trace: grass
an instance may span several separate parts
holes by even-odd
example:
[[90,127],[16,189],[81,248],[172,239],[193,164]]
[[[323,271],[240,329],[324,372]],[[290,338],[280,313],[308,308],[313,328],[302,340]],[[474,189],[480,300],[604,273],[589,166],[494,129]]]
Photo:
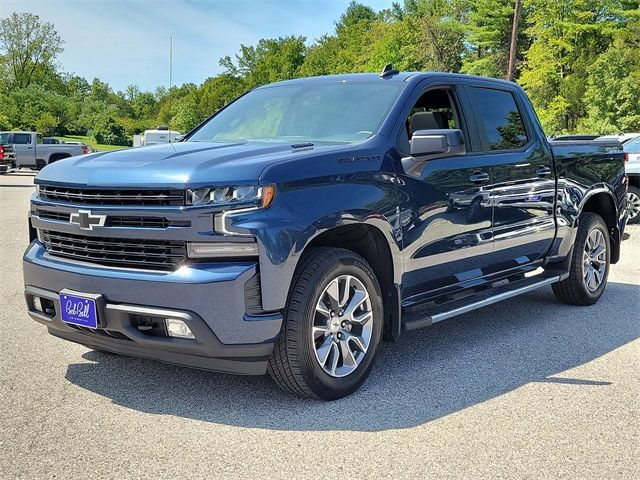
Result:
[[81,136],[63,136],[55,137],[62,140],[72,142],[81,142],[86,144],[90,146],[95,150],[100,151],[109,151],[122,149],[127,147],[120,146],[114,145],[109,145],[97,144],[91,137],[87,136]]

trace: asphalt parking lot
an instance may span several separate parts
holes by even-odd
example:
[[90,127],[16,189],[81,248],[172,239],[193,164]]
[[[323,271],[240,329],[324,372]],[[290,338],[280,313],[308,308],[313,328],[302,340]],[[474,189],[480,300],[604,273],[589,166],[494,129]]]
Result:
[[397,342],[383,345],[376,367],[362,390],[347,398],[329,404],[299,399],[280,392],[267,378],[239,377],[192,370],[97,352],[52,337],[25,314],[20,256],[28,243],[26,217],[34,174],[24,172],[0,177],[0,306],[0,478],[296,478],[639,478],[640,424],[640,226],[629,227],[620,263],[612,267],[607,290],[599,303],[592,307],[571,307],[558,304],[548,288],[404,336]]

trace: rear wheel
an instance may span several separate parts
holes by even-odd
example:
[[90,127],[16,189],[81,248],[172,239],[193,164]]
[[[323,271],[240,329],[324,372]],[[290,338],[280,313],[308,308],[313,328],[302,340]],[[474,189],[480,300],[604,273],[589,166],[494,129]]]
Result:
[[580,218],[580,222],[573,251],[569,278],[557,283],[552,286],[555,296],[564,303],[576,305],[591,305],[598,301],[606,286],[609,271],[610,259],[610,240],[606,224],[599,215],[592,213],[583,213]]
[[629,186],[627,196],[628,223],[636,223],[640,221],[640,189],[633,186]]
[[284,326],[276,344],[268,369],[271,377],[283,389],[303,396],[330,400],[343,397],[353,392],[364,382],[372,367],[382,333],[383,311],[379,284],[370,266],[362,257],[346,249],[319,248],[311,251],[302,262],[295,276],[287,307]]

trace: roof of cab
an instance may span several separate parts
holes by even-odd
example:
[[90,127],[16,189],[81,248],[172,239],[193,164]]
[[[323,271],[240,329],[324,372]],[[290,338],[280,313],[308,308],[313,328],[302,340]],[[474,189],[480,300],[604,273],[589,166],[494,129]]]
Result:
[[357,82],[365,82],[380,81],[396,83],[401,83],[405,82],[410,83],[420,81],[426,78],[438,78],[461,79],[490,83],[497,83],[513,86],[517,84],[504,80],[479,76],[454,73],[440,72],[399,72],[399,73],[382,77],[376,73],[364,73],[342,74],[305,77],[282,81],[265,85],[258,88],[266,88],[274,86],[311,84],[318,83]]

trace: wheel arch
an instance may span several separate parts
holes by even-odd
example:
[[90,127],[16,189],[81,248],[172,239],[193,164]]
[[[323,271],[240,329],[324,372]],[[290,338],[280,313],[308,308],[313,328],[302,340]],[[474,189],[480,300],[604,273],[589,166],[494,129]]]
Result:
[[345,248],[362,256],[369,264],[377,277],[382,293],[385,322],[384,323],[384,338],[391,340],[396,339],[400,333],[400,303],[398,285],[396,279],[401,267],[396,264],[392,250],[395,246],[377,225],[367,222],[350,222],[341,224],[319,232],[307,242],[299,258],[303,258],[306,252],[315,247]]
[[50,154],[47,160],[47,164],[49,164],[66,158],[70,158],[71,156],[70,154],[66,153],[54,153]]
[[603,188],[599,188],[591,191],[584,198],[580,209],[580,213],[589,212],[599,215],[604,221],[607,226],[610,238],[611,256],[611,263],[615,263],[619,260],[620,254],[620,237],[618,223],[618,211],[614,197],[610,190]]

